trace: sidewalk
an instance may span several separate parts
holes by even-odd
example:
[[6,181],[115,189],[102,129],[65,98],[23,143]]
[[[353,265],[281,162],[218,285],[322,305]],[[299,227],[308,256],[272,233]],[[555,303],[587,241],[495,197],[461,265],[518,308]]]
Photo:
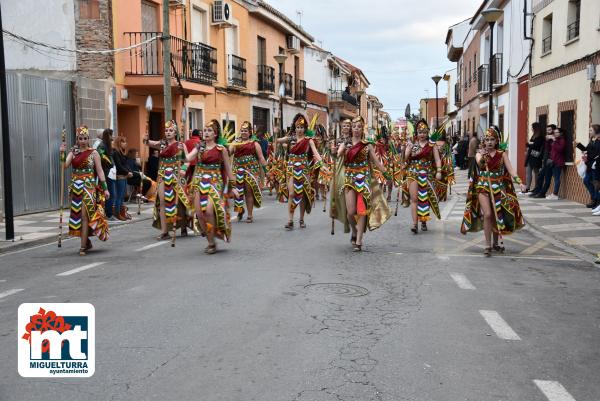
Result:
[[[59,211],[45,212],[25,215],[15,217],[14,223],[15,229],[15,237],[14,241],[5,241],[5,222],[0,220],[0,253],[4,253],[10,251],[21,248],[49,243],[57,241],[59,231],[58,227],[59,219]],[[140,221],[151,219],[152,215],[153,203],[142,204],[141,215],[137,214],[137,204],[133,203],[129,203],[128,205],[132,220],[126,221],[109,221],[109,227],[115,227]],[[63,239],[68,238],[68,229],[69,209],[65,209],[63,216]]]
[[[521,208],[527,225],[567,245],[596,256],[600,253],[600,216],[593,216],[590,209],[581,204],[565,199],[554,200],[538,199],[533,199],[526,195],[518,197]],[[467,170],[457,170],[455,172],[457,184],[452,187],[452,192],[460,195],[464,198],[468,188]]]

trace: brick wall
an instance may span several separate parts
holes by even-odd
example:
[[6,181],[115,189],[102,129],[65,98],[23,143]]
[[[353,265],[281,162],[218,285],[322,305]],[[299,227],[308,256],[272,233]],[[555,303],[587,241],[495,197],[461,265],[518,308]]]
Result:
[[[82,10],[80,0],[75,0],[75,33],[76,45],[78,49],[93,50],[113,49],[112,22],[112,4],[111,0],[88,0],[87,7],[94,8],[94,12],[90,12],[86,9]],[[114,55],[86,54],[77,54],[77,68],[81,76],[96,79],[108,79],[114,76]]]

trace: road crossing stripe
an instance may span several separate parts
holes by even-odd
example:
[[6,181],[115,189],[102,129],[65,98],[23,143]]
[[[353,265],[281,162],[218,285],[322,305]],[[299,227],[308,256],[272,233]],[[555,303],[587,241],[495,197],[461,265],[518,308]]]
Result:
[[97,262],[86,265],[70,270],[58,274],[55,276],[68,276],[86,270],[105,264],[107,262]]
[[541,240],[520,252],[521,255],[532,255],[536,252],[540,250],[548,244],[545,240]]
[[163,241],[155,243],[136,249],[135,252],[140,252],[157,247],[171,242],[168,241]]
[[513,329],[503,319],[498,312],[494,311],[484,310],[479,310],[480,313],[489,325],[499,338],[506,340],[522,340]]
[[533,380],[537,386],[544,394],[549,401],[576,401],[560,383],[555,381],[537,380]]
[[[575,258],[564,257],[544,256],[535,256],[537,255],[529,256],[524,256],[501,254],[494,254],[492,259],[496,258],[519,259],[543,260],[554,261],[581,261],[581,259]],[[481,254],[446,254],[446,256],[453,257],[472,257],[483,258],[487,256]]]
[[455,282],[458,286],[459,288],[467,290],[474,290],[476,289],[474,285],[467,279],[465,275],[458,273],[450,273],[450,275]]
[[11,289],[0,293],[0,299],[4,298],[11,295],[15,294],[24,290],[25,289]]

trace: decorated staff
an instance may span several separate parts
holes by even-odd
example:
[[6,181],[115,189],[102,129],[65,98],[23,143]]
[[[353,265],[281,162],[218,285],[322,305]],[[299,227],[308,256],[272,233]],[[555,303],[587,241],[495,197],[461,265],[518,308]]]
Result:
[[[351,231],[351,243],[355,252],[361,252],[363,235],[366,230],[375,230],[385,223],[390,217],[389,209],[377,180],[373,175],[373,167],[379,168],[381,172],[386,170],[376,154],[373,143],[364,140],[364,120],[359,116],[352,121],[352,136],[350,141],[340,144],[337,152],[338,162],[335,179],[337,183],[335,187],[335,192],[332,196],[335,206],[331,206],[335,213],[335,218],[342,222],[346,233]],[[391,179],[390,175],[385,171],[385,179]]]
[[[65,169],[72,165],[71,183],[69,187],[71,203],[69,226],[69,235],[80,237],[81,241],[79,256],[85,256],[88,250],[93,249],[90,237],[95,236],[102,241],[106,241],[109,235],[108,225],[104,211],[104,201],[110,197],[101,163],[99,152],[89,146],[89,131],[85,125],[76,130],[77,139],[76,144],[67,155],[63,167]],[[66,151],[66,143],[62,142],[60,149],[61,153]]]
[[441,162],[437,148],[429,141],[429,128],[425,120],[421,120],[416,124],[417,138],[415,142],[408,145],[405,151],[406,168],[405,191],[410,194],[410,203],[405,202],[405,207],[411,206],[413,225],[411,231],[415,234],[419,232],[418,222],[421,222],[421,231],[427,231],[427,222],[431,219],[430,214],[432,211],[439,220],[440,216],[439,204],[433,183],[434,179],[441,180]]
[[452,150],[449,144],[447,143],[445,127],[447,123],[447,121],[431,135],[431,140],[434,142],[439,154],[441,163],[441,179],[436,181],[436,193],[440,203],[447,200],[448,193],[454,181],[454,168],[452,156]]
[[503,244],[498,244],[498,240],[504,235],[510,234],[524,226],[523,218],[514,188],[513,181],[521,186],[523,192],[525,187],[512,166],[506,151],[507,145],[496,126],[491,126],[486,132],[484,140],[484,148],[478,152],[476,156],[477,168],[470,182],[463,221],[461,227],[461,233],[484,231],[486,246],[483,254],[487,257],[492,256],[492,251],[503,252],[504,248]]
[[60,158],[59,156],[60,164],[60,179],[59,183],[60,187],[60,193],[59,200],[60,204],[59,215],[59,226],[58,247],[60,248],[62,245],[62,231],[63,221],[64,199],[64,166],[66,159],[66,130],[64,121],[66,112],[64,112],[63,121],[63,127],[61,133],[61,139]]
[[[137,214],[140,215],[141,213],[141,204],[143,192],[145,168],[145,162],[146,158],[141,150],[140,155],[141,163],[140,185],[137,198],[138,204],[138,210]],[[145,133],[147,137],[149,134],[149,125],[150,113],[153,108],[152,96],[148,95],[146,102],[145,107],[148,113],[148,118],[146,122],[146,131]]]

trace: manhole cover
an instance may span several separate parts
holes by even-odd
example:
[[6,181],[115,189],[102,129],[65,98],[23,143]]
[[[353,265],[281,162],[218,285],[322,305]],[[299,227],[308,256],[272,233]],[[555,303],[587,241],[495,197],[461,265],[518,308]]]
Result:
[[346,297],[360,297],[365,296],[369,294],[369,290],[363,287],[355,285],[340,283],[315,283],[304,286],[305,289],[309,288],[323,293],[327,295],[334,295]]

